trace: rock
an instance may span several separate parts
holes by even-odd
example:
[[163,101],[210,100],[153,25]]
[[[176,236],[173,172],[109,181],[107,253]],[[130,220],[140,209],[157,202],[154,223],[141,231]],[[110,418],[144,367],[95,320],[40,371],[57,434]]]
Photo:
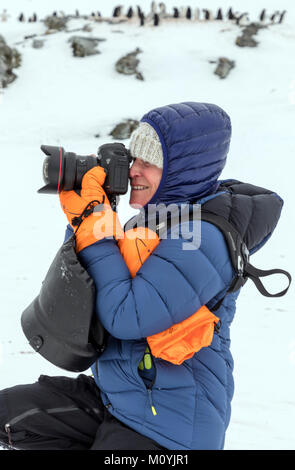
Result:
[[67,17],[49,16],[45,18],[44,22],[48,29],[48,30],[52,30],[61,31],[65,29],[66,29],[66,27],[68,19]]
[[133,52],[132,52],[121,58],[116,62],[115,67],[118,73],[124,74],[127,75],[135,75],[137,79],[142,80],[144,80],[142,73],[137,70],[137,66],[139,65],[139,59],[137,59],[137,54],[141,53],[142,51],[138,48]]
[[0,34],[0,88],[5,87],[9,84],[13,82],[17,77],[13,70],[21,65],[21,56],[19,52],[14,48],[10,48],[6,43],[3,37]]
[[90,38],[75,36],[74,36],[69,39],[71,43],[73,51],[73,55],[76,57],[83,57],[96,54],[101,54],[99,53],[101,52],[96,49],[96,47],[100,41],[105,41],[105,39],[94,38]]
[[252,38],[252,36],[240,36],[236,38],[235,44],[240,47],[257,47],[258,43],[255,39]]
[[140,121],[129,119],[126,120],[116,125],[115,127],[110,133],[114,139],[124,140],[125,139],[129,139],[133,131],[138,127]]
[[222,79],[223,79],[227,77],[231,69],[235,67],[235,62],[228,59],[224,57],[220,57],[219,60],[218,64],[214,72],[217,75]]
[[90,24],[85,24],[82,29],[82,31],[88,32],[92,32],[92,28]]
[[38,49],[43,47],[44,46],[44,42],[43,40],[35,39],[32,44],[32,47]]
[[258,31],[263,28],[264,28],[268,27],[259,23],[250,23],[250,24],[243,28],[242,31],[242,36],[237,37],[235,44],[239,46],[240,47],[257,47],[258,43],[252,36],[257,34]]
[[262,25],[259,23],[251,23],[242,29],[242,33],[245,35],[256,35],[259,30],[267,27],[266,25]]

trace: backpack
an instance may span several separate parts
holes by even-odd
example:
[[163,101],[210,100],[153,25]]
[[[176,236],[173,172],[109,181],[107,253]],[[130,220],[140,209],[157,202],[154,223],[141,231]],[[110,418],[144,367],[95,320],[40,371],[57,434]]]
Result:
[[[96,296],[94,282],[80,263],[75,252],[75,236],[73,235],[62,245],[52,263],[42,285],[40,293],[22,314],[21,321],[23,331],[33,349],[39,353],[50,362],[63,369],[74,372],[80,372],[88,369],[99,357],[106,347],[109,334],[100,322],[95,312],[95,300]],[[261,246],[270,235],[266,235],[260,230],[258,234],[241,233],[237,223],[230,222],[223,212],[223,208],[229,206],[221,199],[248,194],[266,195],[270,197],[269,206],[271,210],[264,216],[269,218],[269,225],[272,232],[279,218],[283,200],[270,191],[234,180],[229,180],[221,183],[217,197],[205,201],[201,206],[201,220],[215,225],[222,233],[226,242],[233,268],[236,274],[230,286],[220,299],[210,308],[211,312],[218,310],[227,294],[239,290],[250,278],[261,294],[268,297],[280,297],[286,294],[291,284],[291,276],[286,270],[278,269],[262,270],[254,267],[250,262],[250,254],[257,246]],[[285,275],[289,282],[288,286],[280,292],[272,294],[266,290],[260,278],[278,273]],[[164,225],[156,226],[156,233],[160,237],[175,225],[180,219],[169,217]],[[187,220],[194,220],[193,206],[187,216]],[[138,220],[135,216],[133,226],[138,226]],[[186,222],[182,217],[181,222]]]

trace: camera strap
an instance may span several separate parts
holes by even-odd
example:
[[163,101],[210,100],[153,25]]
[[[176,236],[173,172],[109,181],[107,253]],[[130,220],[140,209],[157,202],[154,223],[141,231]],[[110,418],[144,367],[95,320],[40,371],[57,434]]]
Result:
[[94,201],[89,202],[83,211],[80,216],[74,217],[71,222],[74,227],[77,227],[74,233],[76,234],[80,226],[85,219],[86,218],[93,213],[94,209],[97,205],[103,205],[105,200],[105,198],[103,195],[103,201],[101,202],[97,200],[92,200]]

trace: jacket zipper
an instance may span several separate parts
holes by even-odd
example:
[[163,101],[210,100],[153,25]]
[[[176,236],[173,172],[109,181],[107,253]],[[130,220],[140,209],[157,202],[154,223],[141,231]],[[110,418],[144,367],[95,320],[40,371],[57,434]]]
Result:
[[155,372],[155,374],[154,378],[151,383],[148,387],[147,389],[148,393],[149,400],[152,412],[155,417],[157,414],[157,412],[154,406],[152,398],[152,389],[156,379],[157,370],[155,364],[153,356],[150,351],[150,354],[154,368]]

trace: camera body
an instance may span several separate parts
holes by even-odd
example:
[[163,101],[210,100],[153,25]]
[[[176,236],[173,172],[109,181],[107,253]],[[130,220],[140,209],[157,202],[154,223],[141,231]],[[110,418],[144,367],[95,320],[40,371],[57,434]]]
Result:
[[125,148],[124,144],[118,143],[113,143],[109,144],[105,144],[99,147],[97,157],[91,156],[81,156],[71,152],[67,152],[61,147],[42,145],[41,149],[47,156],[44,161],[43,166],[43,178],[46,185],[39,189],[37,193],[56,194],[63,190],[80,190],[82,179],[85,173],[95,166],[100,165],[105,169],[106,177],[103,187],[105,191],[108,195],[115,196],[121,195],[126,193],[128,189],[128,183],[129,169],[132,158],[128,149]]

